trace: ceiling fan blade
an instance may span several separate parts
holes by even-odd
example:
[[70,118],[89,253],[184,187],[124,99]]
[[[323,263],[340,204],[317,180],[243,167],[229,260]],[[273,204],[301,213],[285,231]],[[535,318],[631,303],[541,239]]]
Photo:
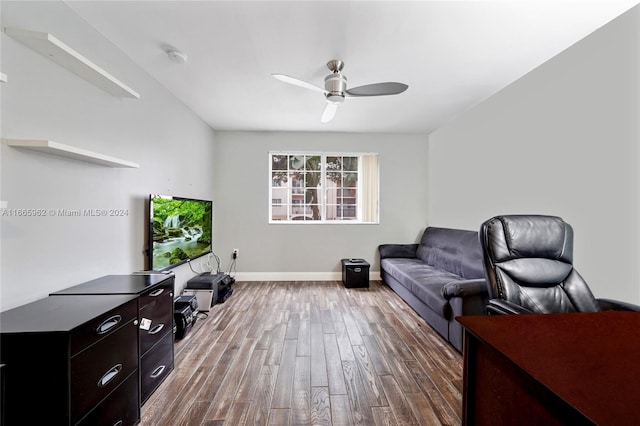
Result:
[[321,121],[322,123],[326,123],[332,120],[336,113],[339,104],[335,103],[327,102],[327,104],[325,108],[321,117]]
[[282,74],[272,74],[273,77],[284,82],[301,87],[319,92],[324,94],[325,90],[324,89],[299,79]]
[[361,97],[372,96],[395,95],[403,92],[409,87],[406,84],[393,82],[387,82],[383,83],[378,83],[355,87],[347,90],[344,97]]

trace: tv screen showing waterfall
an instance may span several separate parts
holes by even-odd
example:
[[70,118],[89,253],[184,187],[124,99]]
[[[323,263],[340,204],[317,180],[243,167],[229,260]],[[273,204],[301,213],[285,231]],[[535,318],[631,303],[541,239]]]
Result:
[[153,270],[162,270],[170,268],[212,252],[212,201],[159,195],[151,195],[149,206],[150,219],[148,269]]

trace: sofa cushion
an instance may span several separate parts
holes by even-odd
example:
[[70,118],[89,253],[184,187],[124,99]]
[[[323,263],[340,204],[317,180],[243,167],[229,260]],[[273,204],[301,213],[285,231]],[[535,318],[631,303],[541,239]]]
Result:
[[463,278],[470,279],[485,278],[483,266],[482,255],[477,232],[465,230],[433,227],[428,227],[423,234],[416,256],[424,263],[438,269],[450,272]]
[[383,244],[379,246],[379,253],[381,259],[386,258],[415,258],[418,246],[418,244]]
[[449,283],[459,281],[464,281],[465,279],[450,272],[435,268],[426,264],[419,259],[395,258],[387,258],[381,260],[381,267],[385,271],[433,310],[441,315],[445,318],[449,319],[451,315],[451,309],[449,304],[443,295],[442,288]]

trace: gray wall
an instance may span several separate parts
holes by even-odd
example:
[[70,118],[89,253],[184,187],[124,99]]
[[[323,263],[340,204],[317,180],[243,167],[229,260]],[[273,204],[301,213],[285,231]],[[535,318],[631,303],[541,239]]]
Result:
[[[2,138],[46,139],[140,163],[140,169],[109,168],[85,162],[1,146],[1,200],[8,201],[8,208],[78,209],[91,208],[128,210],[128,215],[123,217],[1,217],[0,309],[4,310],[45,296],[50,292],[107,274],[126,274],[145,268],[143,251],[146,245],[146,204],[150,192],[213,199],[214,132],[156,82],[134,65],[132,61],[77,16],[62,2],[6,2],[2,1],[2,26],[49,32],[111,73],[142,95],[140,100],[117,98],[92,85],[3,33],[1,37],[2,71],[9,76],[9,82],[2,84]],[[179,288],[192,274],[185,265],[176,270]]]
[[[382,243],[399,242],[415,242],[427,223],[427,140],[425,135],[402,135],[313,133],[228,132],[216,132],[215,201],[214,207],[215,227],[214,243],[216,251],[223,260],[223,266],[228,266],[232,249],[239,248],[238,277],[242,279],[332,279],[340,270],[340,258],[363,257],[370,262],[372,271],[378,271],[377,246]],[[268,153],[272,150],[366,152],[379,152],[380,170],[380,224],[268,224],[269,162]]]
[[559,215],[574,226],[575,234],[575,264],[598,297],[612,297],[640,303],[638,264],[638,82],[639,13],[636,7],[525,76],[461,117],[430,135],[429,192],[429,224],[478,229],[482,221],[497,214],[520,213],[535,213]]

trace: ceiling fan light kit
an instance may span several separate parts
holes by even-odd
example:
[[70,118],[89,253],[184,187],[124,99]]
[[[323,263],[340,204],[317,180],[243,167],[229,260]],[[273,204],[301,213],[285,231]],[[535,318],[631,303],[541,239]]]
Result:
[[282,74],[272,74],[272,76],[284,82],[308,89],[321,92],[324,94],[327,103],[321,117],[321,122],[325,123],[330,121],[335,115],[338,105],[344,102],[346,98],[394,95],[404,92],[409,86],[402,83],[391,82],[371,84],[357,87],[347,90],[347,78],[341,72],[344,66],[344,62],[340,60],[331,60],[326,64],[332,74],[327,75],[324,80],[324,89],[299,79]]

